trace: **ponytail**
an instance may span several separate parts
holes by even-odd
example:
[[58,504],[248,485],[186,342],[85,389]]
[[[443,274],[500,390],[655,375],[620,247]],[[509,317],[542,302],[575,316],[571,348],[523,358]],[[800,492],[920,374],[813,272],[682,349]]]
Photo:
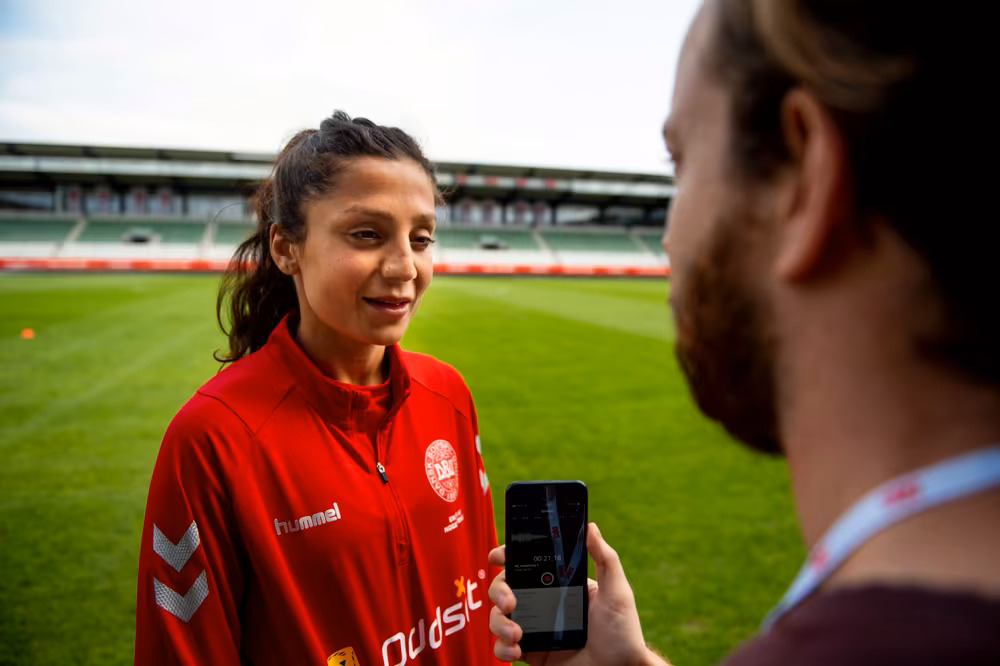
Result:
[[[215,353],[215,359],[223,363],[232,362],[261,348],[285,314],[298,308],[297,298],[293,279],[279,270],[270,253],[269,237],[275,208],[273,179],[266,179],[258,188],[254,206],[258,222],[255,232],[238,246],[223,277],[216,303],[217,319],[220,327],[229,339],[229,354]],[[228,328],[223,314],[228,314]]]

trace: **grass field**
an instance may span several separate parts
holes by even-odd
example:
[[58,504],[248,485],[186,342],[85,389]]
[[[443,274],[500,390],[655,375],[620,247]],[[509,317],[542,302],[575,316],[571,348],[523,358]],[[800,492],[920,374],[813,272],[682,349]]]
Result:
[[[712,664],[754,629],[792,577],[802,558],[783,464],[744,451],[694,410],[672,356],[664,281],[474,278],[437,278],[403,344],[450,362],[462,371],[477,401],[485,458],[495,495],[498,526],[503,531],[502,490],[513,479],[580,478],[589,485],[592,517],[620,553],[635,590],[647,640],[681,666]],[[211,353],[225,343],[213,320],[217,275],[0,275],[0,664],[126,664],[132,661],[137,557],[146,492],[162,431],[176,410],[217,368]],[[36,330],[34,340],[19,337],[26,326]]]

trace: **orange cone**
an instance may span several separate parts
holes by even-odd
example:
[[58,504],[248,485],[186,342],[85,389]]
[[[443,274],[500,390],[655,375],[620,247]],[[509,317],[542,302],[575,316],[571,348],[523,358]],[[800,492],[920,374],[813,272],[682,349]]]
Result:
[[33,339],[35,336],[35,331],[31,328],[24,328],[21,332],[21,338],[27,340]]

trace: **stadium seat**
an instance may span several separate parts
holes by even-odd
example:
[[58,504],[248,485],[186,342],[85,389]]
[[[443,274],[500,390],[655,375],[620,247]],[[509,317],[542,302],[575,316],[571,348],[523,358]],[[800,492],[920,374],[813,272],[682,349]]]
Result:
[[435,232],[435,236],[443,249],[495,249],[526,250],[541,250],[530,229],[515,229],[499,227],[438,227]]
[[663,229],[657,229],[655,230],[643,230],[634,232],[637,238],[641,240],[650,251],[658,256],[665,256],[661,243],[663,235]]
[[554,252],[605,252],[628,253],[644,253],[644,249],[637,243],[635,239],[623,230],[558,230],[552,229],[541,232],[544,239]]
[[145,219],[91,219],[75,241],[79,243],[135,243],[148,242],[198,244],[201,240],[205,231],[206,222],[202,220],[189,221]]
[[253,224],[249,222],[223,222],[219,221],[217,225],[213,241],[214,245],[237,246],[249,237],[253,232],[255,228]]
[[6,217],[0,219],[0,242],[11,243],[58,243],[65,239],[76,223],[76,219],[56,218],[34,218]]

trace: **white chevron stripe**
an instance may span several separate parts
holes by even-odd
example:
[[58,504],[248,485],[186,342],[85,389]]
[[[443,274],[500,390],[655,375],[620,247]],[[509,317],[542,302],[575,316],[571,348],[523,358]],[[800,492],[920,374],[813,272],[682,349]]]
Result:
[[184,597],[154,577],[154,596],[158,605],[184,622],[188,622],[193,615],[208,596],[209,592],[207,581],[207,570],[203,570]]
[[200,544],[200,535],[196,523],[193,521],[185,533],[175,545],[162,532],[154,523],[153,542],[153,551],[159,555],[179,573]]

